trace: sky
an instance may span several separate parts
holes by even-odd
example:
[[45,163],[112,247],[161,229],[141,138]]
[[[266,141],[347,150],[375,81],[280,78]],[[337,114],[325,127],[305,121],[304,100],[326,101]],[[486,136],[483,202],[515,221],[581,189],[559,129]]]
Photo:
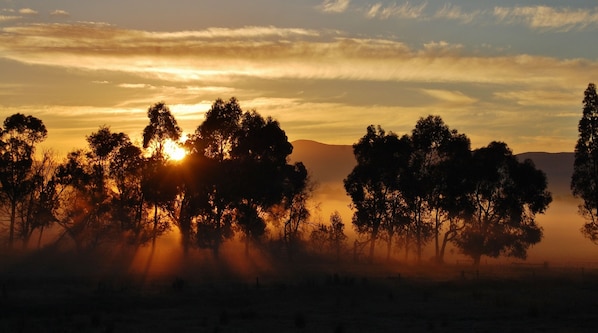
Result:
[[331,144],[353,144],[362,136],[371,123],[400,135],[410,132],[419,118],[432,114],[441,116],[449,127],[469,136],[475,149],[495,140],[504,141],[517,153],[536,151],[565,152],[574,150],[584,90],[598,75],[598,4],[594,1],[383,1],[325,0],[279,1],[185,0],[0,0],[0,120],[18,112],[42,119],[50,132],[44,145],[62,153],[85,146],[85,137],[104,125],[137,139],[148,122],[147,109],[152,104],[164,100],[186,133],[194,132],[215,99],[236,97],[243,108],[277,119],[291,140],[309,139]]

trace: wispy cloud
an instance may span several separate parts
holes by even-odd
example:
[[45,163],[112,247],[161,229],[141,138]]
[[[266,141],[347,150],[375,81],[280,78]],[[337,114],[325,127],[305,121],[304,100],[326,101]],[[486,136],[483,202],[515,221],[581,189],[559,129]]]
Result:
[[459,91],[453,91],[437,89],[423,89],[422,92],[440,101],[445,104],[452,106],[462,106],[469,105],[475,103],[477,99],[470,97]]
[[318,6],[319,9],[324,12],[340,13],[346,11],[350,3],[350,0],[325,0],[323,3]]
[[392,18],[415,19],[421,18],[424,14],[424,11],[427,5],[426,1],[416,5],[405,2],[399,5],[395,3],[385,6],[381,3],[375,3],[368,9],[366,13],[366,17],[371,18],[387,19]]
[[18,10],[18,13],[24,15],[37,15],[38,13],[38,12],[30,8],[22,8]]
[[4,22],[17,20],[22,18],[21,16],[9,15],[0,15],[0,22]]
[[433,17],[435,18],[453,20],[458,21],[462,23],[471,23],[484,12],[479,10],[469,12],[465,12],[458,6],[447,3],[443,7],[436,11]]
[[56,17],[69,17],[70,15],[70,13],[64,10],[58,10],[58,9],[51,12],[50,15]]
[[561,106],[565,107],[579,102],[579,92],[571,89],[569,90],[556,90],[547,89],[543,90],[522,90],[498,92],[494,93],[494,96],[500,99],[508,100],[514,102],[519,105],[526,106],[540,106],[544,107],[551,106]]
[[495,7],[493,14],[500,22],[513,23],[523,23],[534,29],[568,31],[598,26],[598,8],[582,9],[578,8],[574,9],[563,7],[558,8],[546,6],[518,6],[514,7]]

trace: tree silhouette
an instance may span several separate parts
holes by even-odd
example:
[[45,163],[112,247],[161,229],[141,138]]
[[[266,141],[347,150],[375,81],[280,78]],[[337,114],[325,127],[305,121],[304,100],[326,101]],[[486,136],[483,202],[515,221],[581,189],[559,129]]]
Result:
[[[233,207],[241,212],[237,221],[247,240],[259,238],[265,232],[265,222],[260,211],[265,212],[283,200],[285,193],[293,195],[303,190],[307,173],[303,167],[300,171],[287,166],[287,159],[293,149],[284,132],[276,121],[270,118],[265,119],[254,110],[243,114],[239,130],[236,135],[235,143],[231,150],[231,157],[238,170],[237,175],[251,175],[250,177],[242,176],[238,178]],[[292,184],[287,180],[294,179]],[[290,187],[285,185],[296,185]]]
[[37,230],[39,231],[38,244],[38,249],[40,245],[44,229],[50,226],[57,221],[57,214],[60,204],[60,189],[56,179],[57,165],[54,160],[53,154],[49,151],[45,151],[42,155],[40,160],[34,160],[31,172],[31,189],[28,194],[26,199],[19,204],[18,211],[18,220],[17,227],[19,236],[23,242],[23,247],[27,249],[32,234]]
[[575,149],[574,170],[571,181],[571,188],[574,196],[583,200],[579,207],[579,211],[586,221],[581,230],[584,236],[588,238],[593,242],[598,244],[598,223],[597,219],[598,215],[598,95],[594,84],[590,83],[584,93],[583,108],[583,113],[578,125],[579,137]]
[[341,257],[341,254],[345,246],[345,242],[347,238],[344,232],[344,228],[345,226],[342,220],[342,218],[338,211],[335,211],[330,217],[330,231],[329,238],[330,246],[336,257],[336,260],[339,261]]
[[172,176],[170,169],[166,164],[164,153],[164,145],[168,139],[175,141],[180,139],[182,132],[170,110],[163,102],[158,102],[149,107],[147,114],[149,119],[149,124],[143,129],[143,147],[147,149],[151,147],[151,157],[145,162],[145,166],[143,170],[143,180],[141,189],[146,200],[153,205],[154,209],[153,217],[152,246],[154,250],[157,236],[167,229],[167,222],[160,218],[159,212],[161,208],[166,211],[177,193],[176,182],[173,182],[174,178],[167,178]]
[[396,223],[403,223],[404,205],[401,195],[397,190],[397,183],[401,170],[405,168],[410,149],[408,141],[404,138],[399,139],[395,134],[387,134],[381,127],[368,126],[367,132],[353,148],[357,164],[344,181],[345,189],[352,200],[352,204],[354,209],[353,224],[359,234],[368,235],[369,239],[369,260],[373,261],[375,244],[381,229],[394,230]]
[[458,205],[454,202],[464,195],[463,178],[465,174],[459,172],[455,165],[462,167],[470,151],[468,138],[455,130],[451,130],[439,116],[429,116],[425,118],[420,118],[413,129],[410,139],[412,149],[409,160],[409,167],[405,169],[406,173],[402,175],[399,185],[401,193],[406,200],[409,214],[412,218],[413,228],[416,240],[417,258],[421,260],[422,249],[428,236],[428,231],[432,231],[434,239],[435,251],[435,257],[438,262],[442,262],[440,240],[440,234],[446,221],[453,215],[458,213]]
[[247,252],[250,241],[259,239],[265,232],[266,218],[270,209],[292,199],[297,194],[304,190],[307,173],[302,165],[290,166],[286,160],[292,151],[292,147],[278,122],[270,118],[264,118],[255,111],[243,112],[236,99],[232,97],[227,103],[218,98],[206,114],[206,119],[197,129],[191,140],[193,151],[191,160],[201,166],[203,174],[211,177],[193,176],[195,184],[188,187],[200,192],[193,195],[202,202],[195,204],[193,215],[197,217],[197,235],[199,244],[212,247],[214,255],[218,256],[218,250],[222,241],[231,235],[230,226],[233,222],[245,236]]
[[164,102],[158,102],[149,107],[147,114],[150,123],[143,129],[143,148],[152,148],[152,155],[157,156],[162,160],[164,156],[164,145],[167,140],[178,141],[182,133],[182,129],[178,125],[176,120],[169,109]]
[[520,163],[505,143],[493,142],[486,147],[478,149],[473,152],[470,178],[474,186],[470,196],[474,209],[471,219],[465,221],[465,225],[456,238],[455,242],[464,254],[471,256],[475,265],[479,265],[481,256],[486,255],[492,257],[496,257],[502,254],[519,258],[526,258],[527,250],[530,246],[539,242],[542,236],[542,228],[535,222],[535,214],[544,213],[552,199],[550,194],[546,189],[546,175],[540,170],[536,169],[532,161],[528,159]]
[[18,113],[5,119],[3,128],[0,131],[0,183],[2,186],[2,194],[8,203],[10,212],[9,234],[8,241],[9,248],[12,248],[14,239],[17,210],[18,204],[27,197],[33,188],[31,176],[31,170],[33,163],[33,157],[35,150],[35,145],[45,139],[47,135],[47,129],[41,120],[32,116],[28,116]]
[[147,214],[144,208],[145,202],[142,189],[143,176],[143,172],[146,160],[142,157],[142,150],[128,141],[118,148],[111,158],[110,163],[109,171],[114,183],[114,194],[112,198],[113,217],[120,226],[121,231],[125,234],[125,238],[129,243],[138,245],[146,242],[152,238],[148,231],[144,222]]
[[189,214],[197,218],[197,242],[200,247],[207,247],[212,249],[214,257],[218,257],[221,244],[225,239],[232,237],[232,213],[230,203],[230,198],[236,186],[236,167],[229,157],[237,133],[240,129],[241,116],[243,111],[235,98],[231,98],[227,103],[218,98],[206,114],[204,122],[200,124],[189,141],[192,152],[188,159],[188,163],[194,163],[196,170],[189,172],[187,188],[193,190],[189,195],[194,197],[195,202]]

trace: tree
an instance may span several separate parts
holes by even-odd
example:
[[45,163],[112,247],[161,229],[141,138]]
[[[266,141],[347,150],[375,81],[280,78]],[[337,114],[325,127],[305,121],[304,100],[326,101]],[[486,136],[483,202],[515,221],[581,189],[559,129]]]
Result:
[[187,187],[194,190],[191,196],[196,198],[193,209],[193,216],[197,221],[197,235],[199,244],[211,246],[216,257],[222,241],[232,234],[230,227],[233,223],[244,233],[247,252],[250,240],[256,240],[264,234],[266,225],[265,219],[269,210],[286,202],[290,203],[295,195],[304,190],[307,174],[303,165],[288,165],[287,160],[293,148],[278,122],[270,118],[264,118],[255,111],[243,112],[236,99],[232,97],[227,103],[218,98],[206,114],[206,119],[197,129],[191,140],[193,149],[190,157],[198,166],[202,175],[188,177],[194,182]]
[[375,244],[381,230],[394,230],[394,223],[399,223],[405,220],[399,217],[404,213],[403,201],[401,197],[401,193],[397,192],[397,183],[400,171],[406,167],[408,153],[410,149],[409,142],[404,138],[399,139],[394,133],[388,134],[380,127],[376,128],[372,125],[367,128],[367,133],[361,138],[359,142],[353,145],[353,149],[357,164],[344,181],[345,190],[352,200],[352,206],[355,211],[353,217],[353,225],[358,233],[369,237],[369,260],[372,261],[374,256]]
[[[232,206],[238,212],[236,222],[245,235],[246,241],[246,254],[248,250],[249,240],[256,240],[264,233],[266,225],[264,219],[267,211],[283,202],[287,198],[300,194],[305,188],[307,181],[307,172],[302,163],[291,166],[287,163],[288,156],[292,153],[293,146],[288,141],[286,134],[280,127],[279,123],[271,118],[264,118],[255,111],[243,113],[239,129],[235,136],[234,143],[230,152],[232,162],[238,169],[237,175],[243,175],[237,178],[237,188],[232,194]],[[294,211],[300,215],[293,216],[296,227],[306,213]]]
[[97,132],[93,132],[87,137],[88,149],[70,152],[67,157],[67,161],[58,167],[57,182],[61,185],[64,204],[59,222],[65,230],[65,234],[70,236],[79,251],[92,250],[105,242],[119,240],[122,235],[131,231],[131,220],[127,221],[128,217],[135,216],[139,207],[130,202],[139,198],[130,197],[138,187],[131,179],[134,169],[140,167],[139,148],[133,146],[128,136],[122,132],[113,134],[108,126],[100,126]]
[[474,208],[471,219],[465,221],[464,227],[454,241],[464,254],[471,256],[475,265],[479,265],[481,256],[486,255],[492,257],[503,255],[525,259],[530,246],[539,242],[542,236],[542,228],[536,224],[535,215],[544,213],[552,199],[551,195],[546,189],[547,185],[545,173],[535,168],[533,162],[528,159],[520,163],[504,142],[492,142],[486,147],[478,149],[473,152],[471,168],[469,172],[473,187],[470,198]]
[[187,161],[191,168],[186,174],[187,195],[194,200],[183,200],[191,204],[186,206],[189,210],[189,219],[195,218],[197,223],[197,242],[200,247],[211,248],[214,256],[218,258],[220,247],[223,241],[233,236],[232,227],[232,211],[230,205],[230,198],[236,186],[236,167],[230,159],[230,153],[237,134],[240,129],[240,122],[243,111],[235,98],[231,98],[227,103],[218,98],[206,114],[203,123],[199,125],[189,142],[192,149]]
[[446,241],[440,244],[440,235],[445,223],[466,208],[458,203],[464,203],[462,199],[465,195],[467,175],[462,172],[467,161],[470,151],[469,139],[464,135],[450,129],[439,116],[431,116],[420,118],[413,129],[410,139],[412,148],[408,168],[404,169],[406,173],[400,176],[399,189],[406,201],[416,239],[417,259],[421,260],[422,248],[429,236],[428,232],[431,231],[434,239],[436,262],[442,262],[442,256]]
[[142,190],[143,176],[143,172],[146,160],[142,157],[142,149],[129,142],[126,142],[114,153],[110,161],[109,173],[114,183],[114,194],[112,197],[113,217],[120,226],[120,228],[128,242],[137,245],[143,244],[151,239],[151,231],[148,231],[145,223],[147,214],[144,208],[145,202]]
[[27,248],[31,237],[36,230],[39,230],[38,247],[40,246],[44,229],[48,227],[57,221],[57,213],[60,203],[60,189],[56,178],[57,166],[50,151],[45,151],[42,155],[40,160],[34,160],[31,172],[31,189],[28,194],[26,199],[19,203],[18,208],[18,219],[17,228],[19,237],[23,242],[23,247]]
[[331,249],[335,253],[337,262],[340,259],[342,250],[344,249],[347,237],[344,232],[344,228],[345,226],[342,220],[342,218],[339,212],[335,211],[330,217],[330,227],[329,240]]
[[8,204],[10,213],[8,245],[12,249],[14,239],[17,208],[18,204],[27,197],[32,190],[33,186],[31,176],[31,171],[35,149],[35,145],[45,139],[47,135],[47,129],[41,120],[32,116],[28,116],[18,113],[6,118],[4,122],[4,126],[0,131],[0,183],[2,186],[2,194]]
[[228,158],[236,137],[236,134],[239,130],[241,117],[243,112],[236,98],[232,97],[227,103],[221,99],[217,99],[212,105],[209,111],[206,113],[204,122],[197,128],[195,141],[196,149],[204,154],[208,157],[221,161]]
[[574,170],[571,181],[571,188],[574,196],[583,200],[579,207],[579,213],[587,220],[581,230],[583,234],[593,242],[598,244],[598,137],[598,95],[594,84],[590,83],[584,93],[582,118],[580,119],[578,127],[579,135],[575,150]]
[[164,102],[158,102],[149,107],[147,114],[149,119],[149,124],[143,129],[143,148],[152,148],[151,151],[152,155],[157,156],[162,159],[164,158],[164,151],[163,151],[166,140],[178,141],[182,133],[182,129],[178,125],[176,120],[169,109]]
[[183,130],[178,126],[176,119],[164,102],[158,102],[149,107],[147,114],[149,119],[149,124],[143,129],[143,148],[151,148],[151,158],[145,162],[144,179],[142,186],[142,192],[147,201],[153,205],[154,209],[154,220],[152,236],[152,249],[154,249],[156,240],[158,234],[164,231],[166,227],[165,223],[160,223],[159,214],[159,208],[166,209],[177,194],[176,183],[166,177],[172,176],[166,166],[164,154],[164,147],[166,140],[179,141]]

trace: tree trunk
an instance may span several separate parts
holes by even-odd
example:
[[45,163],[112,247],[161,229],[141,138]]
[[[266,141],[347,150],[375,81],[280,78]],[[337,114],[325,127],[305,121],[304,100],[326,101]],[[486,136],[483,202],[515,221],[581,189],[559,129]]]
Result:
[[439,241],[440,227],[439,214],[438,210],[436,210],[435,219],[435,258],[437,263],[441,263],[442,260],[440,256],[440,246]]
[[438,261],[439,264],[443,264],[444,262],[444,260],[445,250],[449,240],[449,235],[451,232],[449,229],[444,235],[442,244],[440,250]]
[[375,231],[372,231],[370,243],[369,256],[369,262],[373,264],[375,247],[375,243],[377,236],[377,230],[373,230]]
[[181,234],[181,243],[183,250],[183,254],[186,259],[188,256],[190,245],[191,221],[191,217],[189,213],[188,206],[188,200],[186,194],[181,202],[181,206],[179,216],[179,230]]
[[473,263],[474,267],[479,267],[481,259],[481,254],[474,254],[473,256],[472,254]]
[[154,204],[154,222],[152,236],[152,255],[155,248],[156,240],[157,236],[158,216],[158,205],[156,204]]
[[216,215],[216,233],[213,245],[213,255],[214,259],[218,259],[219,257],[219,251],[221,239],[221,221],[222,215],[219,209]]
[[16,202],[11,202],[11,213],[10,217],[9,234],[9,238],[8,243],[9,249],[13,249],[14,233],[16,214]]
[[40,228],[40,230],[38,240],[37,248],[40,249],[41,247],[41,242],[44,229],[44,228],[43,224]]
[[392,234],[390,234],[387,243],[387,252],[386,261],[390,261],[391,257],[392,239]]

